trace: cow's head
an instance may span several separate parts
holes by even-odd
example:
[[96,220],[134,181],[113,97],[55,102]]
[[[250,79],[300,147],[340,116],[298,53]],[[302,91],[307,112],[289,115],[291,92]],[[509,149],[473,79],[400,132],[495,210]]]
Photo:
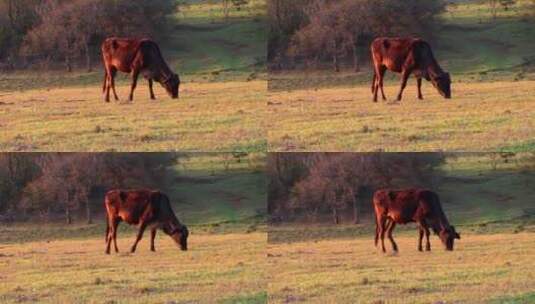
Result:
[[182,251],[187,251],[188,247],[187,244],[187,240],[189,235],[189,231],[186,226],[182,225],[181,227],[174,230],[171,234],[171,236],[174,240],[180,247]]
[[176,99],[179,97],[179,93],[180,79],[178,75],[174,73],[173,72],[170,76],[161,82],[162,85],[165,89],[171,98]]
[[451,98],[451,81],[450,74],[448,73],[443,73],[434,77],[431,77],[431,81],[433,85],[444,98],[449,99]]
[[444,245],[446,249],[446,250],[451,251],[454,249],[454,240],[457,239],[461,239],[460,234],[456,232],[454,226],[451,226],[447,228],[443,228],[439,233],[439,237]]

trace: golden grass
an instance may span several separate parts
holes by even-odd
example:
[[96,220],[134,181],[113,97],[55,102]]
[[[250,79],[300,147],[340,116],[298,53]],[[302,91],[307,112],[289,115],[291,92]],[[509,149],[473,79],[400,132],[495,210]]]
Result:
[[265,298],[265,255],[266,233],[252,233],[250,234],[202,235],[191,234],[189,243],[190,251],[181,252],[168,236],[159,236],[156,241],[156,253],[150,252],[147,235],[141,242],[135,254],[127,253],[133,239],[119,236],[119,247],[121,254],[104,255],[104,239],[77,240],[42,242],[4,245],[0,245],[0,302],[5,303],[27,302],[58,303],[217,303],[222,301],[243,298],[252,300]]
[[432,237],[432,251],[421,253],[416,250],[416,232],[408,236],[394,236],[401,250],[397,256],[390,253],[384,255],[374,248],[372,237],[349,240],[336,240],[268,245],[268,254],[270,278],[268,290],[270,303],[304,302],[309,303],[440,303],[487,303],[491,300],[511,296],[529,297],[529,292],[535,291],[535,275],[530,269],[535,269],[535,233],[483,235],[462,235],[463,239],[456,244],[456,251],[446,253],[437,237]]
[[170,99],[162,88],[155,86],[158,101],[151,101],[148,97],[148,89],[145,81],[141,80],[135,93],[134,103],[125,102],[130,88],[126,85],[118,86],[118,92],[121,102],[105,103],[102,98],[101,88],[96,86],[76,88],[33,90],[0,94],[0,127],[3,131],[0,136],[0,150],[5,151],[184,151],[264,151],[266,146],[265,129],[263,121],[265,111],[266,81],[206,83],[184,83],[181,88],[181,97],[178,101]]
[[[416,96],[415,80],[411,80],[404,94],[402,103],[384,102],[373,103],[369,86],[364,86],[272,92],[268,94],[268,141],[270,151],[376,151],[381,149],[385,151],[487,151],[532,144],[535,135],[535,81],[472,83],[453,83],[453,100],[444,100],[429,83],[425,83],[423,89],[425,101],[419,101]],[[400,85],[395,84],[384,86],[388,100],[394,100]]]

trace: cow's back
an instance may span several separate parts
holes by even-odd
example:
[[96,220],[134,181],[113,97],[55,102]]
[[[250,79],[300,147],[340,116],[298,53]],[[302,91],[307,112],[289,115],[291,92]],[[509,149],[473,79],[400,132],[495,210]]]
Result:
[[372,42],[371,49],[372,57],[375,63],[386,66],[390,70],[396,72],[401,72],[404,64],[413,49],[413,45],[422,40],[413,38],[395,38],[381,37],[376,39]]
[[374,195],[374,206],[376,211],[391,218],[396,222],[402,224],[416,221],[427,213],[427,208],[424,204],[422,207],[422,198],[426,199],[431,195],[431,191],[419,189],[393,190],[384,189],[377,191]]
[[155,204],[153,197],[153,191],[147,190],[136,190],[132,191],[128,190],[112,190],[107,193],[105,197],[105,203],[108,214],[110,214],[130,224],[138,224],[142,217],[151,218],[157,215],[159,207],[157,201]]
[[101,47],[103,59],[106,65],[112,66],[116,68],[120,71],[128,73],[131,72],[133,63],[136,57],[142,57],[142,61],[146,64],[150,64],[156,61],[157,55],[159,53],[159,49],[154,41],[147,39],[134,39],[111,37],[105,40],[102,44]]

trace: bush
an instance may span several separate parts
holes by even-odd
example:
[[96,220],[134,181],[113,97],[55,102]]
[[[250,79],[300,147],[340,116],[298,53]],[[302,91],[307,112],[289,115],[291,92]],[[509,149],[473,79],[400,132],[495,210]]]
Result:
[[315,64],[319,62],[332,61],[334,69],[339,70],[340,58],[350,58],[355,69],[358,69],[357,50],[358,45],[366,45],[371,37],[387,35],[398,36],[415,35],[432,38],[433,26],[436,22],[436,16],[444,10],[445,2],[441,0],[345,0],[333,1],[323,0],[307,1],[303,0],[301,7],[291,4],[286,0],[280,0],[272,2],[269,12],[272,23],[268,51],[268,56],[271,68],[290,65],[295,61]]

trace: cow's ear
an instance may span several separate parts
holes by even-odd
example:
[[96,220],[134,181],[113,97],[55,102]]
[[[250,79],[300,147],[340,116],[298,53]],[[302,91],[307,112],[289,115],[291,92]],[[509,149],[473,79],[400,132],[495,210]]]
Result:
[[456,232],[455,234],[455,238],[460,239],[461,239],[461,238],[460,234]]

